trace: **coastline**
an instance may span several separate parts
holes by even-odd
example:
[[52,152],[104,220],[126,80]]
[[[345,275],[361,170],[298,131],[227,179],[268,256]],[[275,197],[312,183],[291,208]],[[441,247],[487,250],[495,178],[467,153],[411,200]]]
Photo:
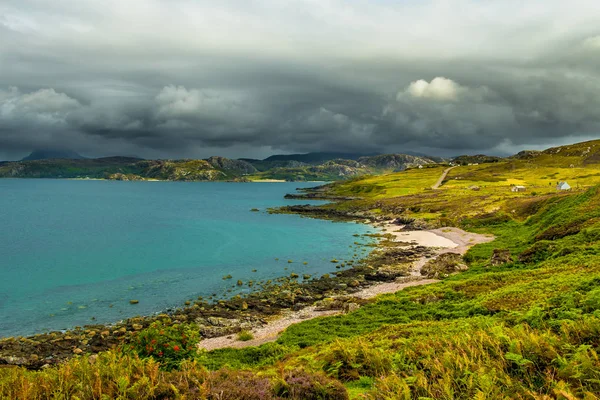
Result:
[[[294,324],[316,318],[343,314],[359,308],[358,303],[346,302],[349,306],[344,309],[326,310],[313,305],[297,311],[288,311],[269,321],[263,326],[255,328],[250,331],[254,339],[246,341],[240,341],[233,335],[226,335],[202,340],[197,344],[198,348],[209,351],[225,348],[241,348],[257,346],[270,342],[276,341],[282,331]],[[485,235],[467,232],[458,228],[441,228],[417,231],[402,231],[403,226],[388,223],[381,226],[373,226],[384,233],[393,235],[395,242],[407,244],[403,247],[412,247],[421,246],[435,249],[435,257],[448,253],[463,255],[474,245],[487,242],[495,238],[491,235]],[[429,279],[422,277],[420,271],[422,267],[431,257],[423,256],[411,264],[408,276],[397,278],[392,282],[378,283],[351,294],[351,298],[368,300],[384,294],[392,294],[409,287],[419,286],[437,283],[440,279]],[[344,295],[336,298],[348,297]]]
[[[261,288],[242,297],[238,295],[226,300],[211,302],[202,299],[166,313],[131,318],[109,324],[86,325],[63,332],[50,332],[26,337],[0,338],[0,364],[36,369],[61,363],[78,354],[94,354],[121,346],[130,342],[138,332],[158,321],[167,324],[192,323],[198,325],[202,339],[200,346],[211,350],[224,347],[251,346],[275,340],[280,332],[292,324],[316,317],[338,314],[353,310],[377,295],[399,291],[406,287],[435,283],[436,279],[425,279],[420,276],[419,270],[428,260],[455,249],[462,254],[471,246],[491,238],[469,233],[456,228],[446,228],[423,231],[403,231],[403,226],[388,221],[384,222],[355,217],[354,222],[371,224],[379,233],[363,235],[379,239],[379,243],[365,244],[372,250],[366,258],[336,265],[336,271],[317,278],[301,281],[294,274],[258,284]],[[256,333],[255,339],[247,342],[239,342],[233,338],[241,330],[251,330]],[[323,307],[323,302],[327,302],[327,307]]]

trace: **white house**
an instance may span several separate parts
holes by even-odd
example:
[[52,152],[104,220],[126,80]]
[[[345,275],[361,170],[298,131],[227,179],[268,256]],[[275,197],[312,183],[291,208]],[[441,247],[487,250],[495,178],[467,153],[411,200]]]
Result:
[[526,191],[526,187],[521,185],[515,185],[517,186],[512,186],[511,189],[512,192],[524,192]]
[[571,188],[571,186],[565,181],[561,182],[559,182],[556,188],[560,191],[566,190],[570,190]]

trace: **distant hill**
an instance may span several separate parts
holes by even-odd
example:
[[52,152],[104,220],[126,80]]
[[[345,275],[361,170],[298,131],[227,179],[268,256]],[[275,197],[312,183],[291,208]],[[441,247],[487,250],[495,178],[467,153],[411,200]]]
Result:
[[[275,155],[264,160],[242,159],[237,160],[220,157],[212,157],[205,159],[161,160],[144,160],[139,158],[119,156],[87,159],[74,152],[36,151],[22,161],[0,163],[0,178],[98,178],[118,180],[147,180],[151,179],[175,181],[239,181],[269,179],[292,181],[331,181],[348,179],[365,175],[379,175],[413,168],[434,166],[440,163],[440,158],[400,154],[366,155],[342,153],[314,153],[295,155]],[[505,158],[483,155],[465,155],[454,158],[453,162],[460,165],[477,164],[494,164],[507,169],[511,164],[576,168],[600,163],[600,140],[551,148],[543,151],[523,151],[509,158]]]
[[242,175],[246,175],[253,174],[259,171],[250,163],[242,160],[234,160],[223,157],[214,156],[207,159],[206,161],[214,167],[220,169],[225,170],[236,173]]
[[[296,181],[309,180],[322,180],[331,181],[351,178],[363,175],[370,175],[402,171],[406,169],[436,163],[433,159],[403,154],[384,154],[386,155],[362,156],[356,159],[338,158],[318,163],[314,161],[310,164],[294,160],[290,160],[258,161],[253,163],[260,172],[257,176],[264,179],[279,179]],[[327,157],[340,153],[312,153]],[[314,160],[321,156],[308,158]]]
[[378,155],[375,153],[348,153],[326,152],[315,152],[313,153],[282,155],[274,155],[262,160],[267,162],[280,161],[296,161],[311,164],[320,164],[332,160],[338,159],[357,160],[362,157]]
[[542,152],[545,155],[559,155],[573,161],[580,161],[583,165],[600,163],[600,140],[592,140],[594,141],[589,141],[547,149]]
[[238,160],[240,161],[248,162],[260,172],[266,171],[270,169],[277,168],[299,168],[304,167],[312,165],[311,164],[294,160],[277,160],[269,161],[265,160],[247,159],[242,158]]
[[496,156],[491,156],[480,154],[478,155],[463,155],[453,158],[452,161],[453,163],[461,165],[476,164],[491,163],[495,163],[504,159]]
[[345,160],[330,160],[318,165],[305,164],[297,167],[278,167],[272,168],[255,175],[257,179],[273,179],[291,181],[332,181],[351,178],[358,176],[371,174],[373,172],[359,162],[352,160]]
[[53,149],[55,150],[47,149],[38,149],[33,151],[26,157],[21,160],[22,161],[47,160],[45,159],[83,159],[87,158],[71,150],[67,150]]
[[541,154],[541,151],[529,150],[524,150],[508,158],[511,159],[531,159],[535,158]]
[[137,158],[116,156],[92,159],[45,159],[0,163],[0,178],[96,178],[118,180],[145,180],[150,179],[180,181],[206,181],[229,180],[243,180],[245,175],[258,172],[251,164],[237,160],[232,160],[221,157],[212,157],[206,160],[144,160]]
[[402,154],[368,155],[353,153],[341,153],[331,152],[285,155],[274,155],[263,160],[245,159],[234,160],[223,157],[212,157],[205,159],[161,160],[144,160],[139,158],[119,156],[87,159],[72,151],[56,151],[36,150],[26,159],[16,162],[8,162],[0,164],[0,177],[27,178],[99,178],[117,180],[146,180],[195,181],[244,181],[250,179],[273,179],[291,181],[331,181],[351,178],[364,175],[401,171],[408,168],[437,163],[433,158]]
[[403,154],[372,154],[325,152],[318,152],[314,153],[281,155],[273,155],[263,160],[247,159],[239,159],[251,164],[268,179],[305,180],[321,179],[326,180],[342,179],[360,175],[399,171],[409,168],[444,161],[441,158]]
[[551,148],[541,151],[533,151],[529,150],[523,151],[509,158],[511,159],[526,160],[529,162],[541,165],[550,165],[568,167],[584,167],[588,165],[600,164],[600,140],[594,140]]
[[503,161],[521,160],[541,165],[547,165],[575,167],[593,164],[600,164],[600,139],[550,148],[542,151],[534,150],[523,150],[509,157],[505,158],[480,154],[478,155],[464,155],[456,157],[451,160],[453,163],[461,165],[476,164],[495,163]]
[[373,168],[379,170],[394,172],[402,171],[408,168],[421,166],[422,165],[433,164],[438,163],[431,158],[402,154],[386,154],[367,157],[362,157],[358,159],[358,162],[369,168]]

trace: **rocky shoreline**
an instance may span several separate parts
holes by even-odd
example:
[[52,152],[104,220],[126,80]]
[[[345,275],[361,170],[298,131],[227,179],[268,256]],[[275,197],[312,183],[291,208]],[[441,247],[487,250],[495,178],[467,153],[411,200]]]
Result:
[[[420,254],[424,247],[431,252],[423,252],[418,259],[412,258],[404,276],[375,282],[371,285],[359,288],[360,290],[325,299],[298,311],[286,311],[264,325],[248,329],[253,339],[246,341],[240,341],[233,335],[224,335],[203,340],[197,346],[208,351],[227,347],[240,348],[259,345],[277,340],[279,334],[289,326],[309,319],[351,312],[378,295],[388,293],[394,293],[405,288],[435,283],[444,278],[467,269],[462,257],[472,245],[493,240],[493,236],[470,233],[456,228],[449,228],[420,231],[406,231],[404,226],[393,223],[378,224],[377,228],[384,232],[386,241],[390,240],[398,246],[397,251],[415,250],[415,254]],[[386,256],[390,255],[388,250]]]
[[304,205],[300,206],[289,206],[269,211],[275,213],[293,213],[324,219],[375,223],[378,228],[386,227],[383,234],[367,235],[379,241],[368,245],[372,251],[365,259],[355,258],[348,260],[331,260],[336,266],[336,272],[318,277],[302,276],[292,272],[289,276],[263,282],[252,282],[254,291],[243,296],[237,295],[227,300],[209,301],[200,297],[194,302],[187,302],[184,307],[158,315],[130,318],[114,324],[104,325],[88,325],[63,332],[52,332],[30,336],[0,339],[0,367],[21,366],[31,369],[38,369],[57,364],[79,354],[94,354],[131,343],[137,333],[159,320],[168,325],[184,323],[195,324],[203,339],[217,338],[235,334],[243,330],[255,330],[265,326],[283,314],[313,308],[323,311],[337,312],[356,307],[368,300],[356,295],[360,292],[381,284],[396,285],[399,277],[407,281],[417,279],[414,268],[435,257],[439,253],[435,248],[404,241],[397,237],[396,230],[425,229],[413,221],[399,220],[386,220],[370,215],[341,211],[335,208]]
[[326,300],[327,307],[343,309],[345,301],[327,302],[332,297],[343,298],[380,282],[391,282],[400,277],[409,275],[408,267],[415,260],[433,255],[432,250],[423,246],[401,249],[384,236],[370,235],[379,240],[379,245],[373,244],[368,245],[373,251],[365,260],[332,260],[336,266],[336,272],[313,278],[307,275],[302,280],[297,273],[274,280],[253,283],[255,291],[243,296],[237,295],[229,299],[211,302],[203,298],[199,298],[183,307],[163,314],[130,318],[111,325],[97,324],[74,328],[65,332],[57,331],[25,337],[0,338],[0,366],[21,366],[31,369],[38,369],[60,363],[78,354],[93,354],[115,348],[130,342],[137,333],[159,319],[167,324],[192,323],[197,325],[202,339],[234,334],[242,330],[249,330],[266,324],[271,319],[288,310],[297,311],[307,307],[314,306]]

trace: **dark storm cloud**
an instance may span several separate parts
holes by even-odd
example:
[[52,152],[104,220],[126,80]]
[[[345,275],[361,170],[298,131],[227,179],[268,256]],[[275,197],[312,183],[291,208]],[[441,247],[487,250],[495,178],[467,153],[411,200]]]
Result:
[[181,0],[82,1],[6,0],[0,7],[0,158],[15,158],[35,147],[68,147],[90,155],[133,154],[150,157],[264,156],[277,151],[395,151],[423,149],[445,155],[469,152],[512,152],[524,147],[543,147],[599,135],[600,124],[600,4],[591,0],[571,1],[568,7],[560,0],[522,2],[504,1],[445,0],[381,2],[329,0],[298,0],[291,2],[227,0],[220,2]]

